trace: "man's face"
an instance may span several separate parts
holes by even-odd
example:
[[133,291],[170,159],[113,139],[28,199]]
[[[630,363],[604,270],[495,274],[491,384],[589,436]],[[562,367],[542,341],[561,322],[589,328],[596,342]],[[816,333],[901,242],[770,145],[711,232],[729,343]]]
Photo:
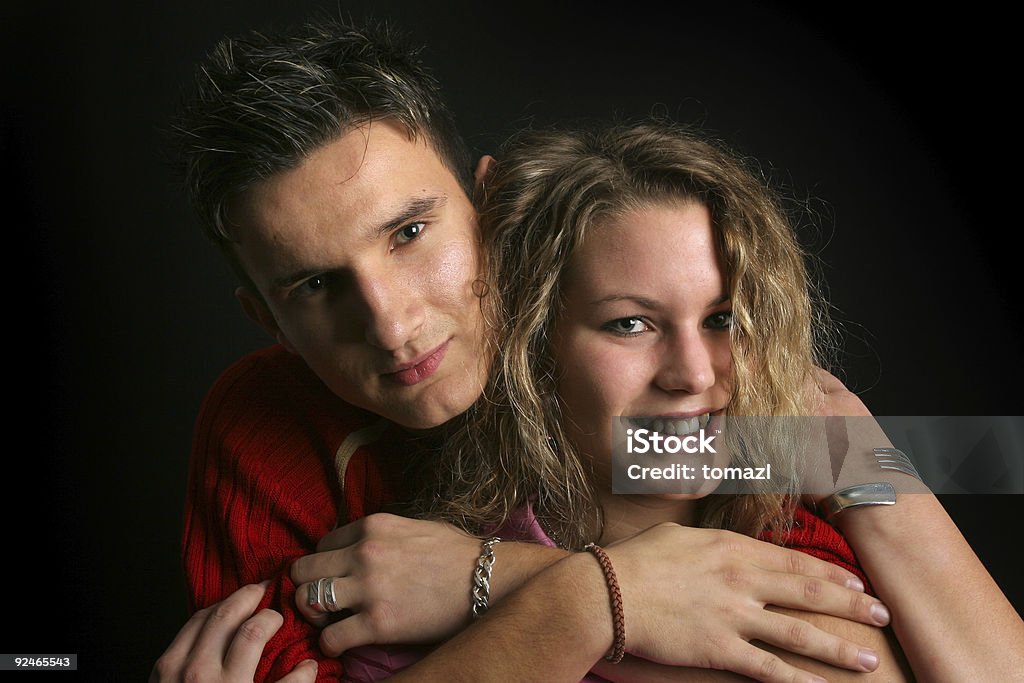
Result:
[[291,351],[301,356],[334,393],[345,400],[410,428],[434,427],[465,411],[480,393],[488,369],[482,351],[482,318],[473,283],[478,274],[478,231],[475,212],[459,183],[424,140],[412,142],[399,127],[381,120],[355,129],[317,150],[298,166],[248,189],[230,213],[238,257],[264,300],[243,289],[238,293],[244,309]]

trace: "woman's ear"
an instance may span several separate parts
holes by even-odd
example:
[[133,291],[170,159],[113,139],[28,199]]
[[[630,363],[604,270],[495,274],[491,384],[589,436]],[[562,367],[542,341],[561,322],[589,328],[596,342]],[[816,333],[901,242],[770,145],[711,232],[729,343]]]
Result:
[[493,156],[487,155],[483,155],[478,162],[474,174],[475,188],[477,192],[486,191],[486,182],[496,166],[496,160]]

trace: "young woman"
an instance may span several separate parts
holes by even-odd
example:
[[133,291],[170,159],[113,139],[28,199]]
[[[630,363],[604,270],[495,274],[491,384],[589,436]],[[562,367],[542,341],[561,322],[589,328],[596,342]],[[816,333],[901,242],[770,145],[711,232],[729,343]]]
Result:
[[[766,438],[777,450],[732,451],[732,457],[772,461],[779,479],[747,489],[757,495],[697,494],[619,495],[612,493],[613,422],[621,416],[645,416],[641,423],[679,434],[694,432],[718,416],[867,415],[861,403],[818,367],[826,364],[828,327],[815,302],[803,255],[780,203],[757,174],[723,146],[670,124],[648,123],[592,130],[527,132],[510,141],[487,184],[482,223],[495,362],[488,388],[458,432],[447,439],[436,469],[438,486],[424,497],[428,513],[485,535],[528,538],[578,551],[595,542],[627,574],[634,559],[624,551],[632,539],[684,525],[720,527],[785,544],[830,546],[834,561],[853,560],[841,536],[822,543],[832,529],[804,506],[798,490],[824,498],[810,472],[812,463],[791,456],[809,450]],[[893,624],[914,675],[922,680],[962,680],[981,675],[1003,679],[1021,672],[1023,623],[930,493],[910,474],[879,470],[869,457],[858,462],[858,446],[886,446],[884,433],[850,422],[848,458],[857,478],[839,483],[891,482],[899,493],[895,505],[846,509],[832,519],[847,532],[873,587],[893,612]],[[622,592],[624,616],[650,614],[656,602],[687,599],[685,586],[671,583],[672,564],[652,554],[649,561],[666,564],[666,584]],[[875,676],[890,681],[909,673],[896,653],[883,651]],[[671,641],[672,623],[635,619],[637,640],[656,642],[659,625]],[[685,643],[676,641],[632,653],[671,664]],[[563,561],[568,586],[584,558]],[[603,676],[632,678],[607,664],[599,670]],[[872,653],[861,652],[864,671],[873,669]],[[952,566],[934,566],[936,551]]]

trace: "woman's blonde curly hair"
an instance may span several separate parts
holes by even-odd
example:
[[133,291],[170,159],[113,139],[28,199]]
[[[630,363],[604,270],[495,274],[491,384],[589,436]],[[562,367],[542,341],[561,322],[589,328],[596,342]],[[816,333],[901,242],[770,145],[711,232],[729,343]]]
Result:
[[[494,360],[488,384],[480,400],[453,425],[435,462],[437,469],[420,501],[422,515],[448,520],[477,533],[497,525],[531,498],[550,533],[566,547],[578,548],[600,536],[603,523],[587,459],[581,457],[564,430],[563,407],[556,390],[559,369],[553,361],[551,334],[561,308],[563,277],[574,253],[595,225],[647,206],[693,201],[708,207],[732,305],[733,394],[727,411],[732,415],[769,416],[809,414],[809,378],[818,361],[814,332],[823,320],[813,307],[806,259],[778,197],[767,186],[758,169],[714,139],[674,124],[651,121],[592,128],[524,131],[506,142],[495,170],[485,182],[481,218],[484,259],[483,304]],[[713,495],[701,501],[700,524],[753,535],[784,529],[791,519],[794,496],[779,488],[780,477],[796,482],[793,464],[787,469],[784,443],[773,456],[774,480],[753,495]]]

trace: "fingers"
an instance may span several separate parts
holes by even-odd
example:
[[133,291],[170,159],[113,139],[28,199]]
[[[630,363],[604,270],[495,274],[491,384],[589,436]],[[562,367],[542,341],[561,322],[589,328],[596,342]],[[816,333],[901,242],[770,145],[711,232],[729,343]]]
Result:
[[[265,593],[268,582],[244,586],[221,602],[196,612],[179,632],[169,647],[156,663],[150,677],[150,683],[159,683],[164,681],[199,680],[252,681],[261,655],[266,644],[283,623],[283,616],[272,610],[264,609],[253,615]],[[307,671],[303,670],[295,677],[293,683],[309,680]]]
[[365,538],[374,536],[381,537],[394,537],[402,534],[413,528],[426,524],[432,525],[437,523],[420,520],[416,520],[387,513],[375,513],[332,530],[319,541],[317,547],[318,552],[346,548]]
[[163,673],[168,669],[175,669],[187,656],[192,649],[206,621],[208,610],[200,610],[193,614],[175,637],[170,645],[157,662],[150,679],[151,683],[171,679]]
[[722,655],[736,664],[730,665],[728,669],[752,679],[766,683],[826,683],[825,679],[808,672],[788,663],[775,654],[766,651],[751,644],[740,641],[728,648]]
[[848,391],[842,381],[826,370],[817,366],[812,372],[815,380],[823,393],[827,394],[842,391]]
[[309,622],[322,627],[331,621],[333,614],[360,607],[357,579],[348,577],[322,577],[314,581],[298,585],[296,589],[295,600],[297,609]]
[[321,538],[317,545],[317,551],[322,552],[344,548],[353,544],[362,538],[365,534],[364,527],[366,518],[362,518],[334,529]]
[[765,610],[757,633],[752,638],[774,646],[786,651],[802,655],[821,662],[853,671],[866,672],[874,671],[878,667],[879,661],[878,653],[869,648],[863,647],[851,641],[823,630],[802,619]]
[[[201,611],[205,614],[205,621],[191,653],[191,659],[197,660],[222,662],[229,645],[244,622],[253,614],[265,592],[267,583],[242,586],[223,601]],[[267,624],[264,616],[258,621],[258,625]],[[261,652],[265,640],[259,646]]]
[[313,683],[316,679],[318,664],[315,660],[304,660],[297,665],[290,673],[278,680],[278,683]]
[[381,644],[377,635],[377,631],[373,626],[371,618],[365,613],[361,612],[330,625],[322,630],[320,637],[320,647],[326,655],[333,657],[340,656],[343,652],[352,648],[373,643]]
[[231,640],[224,658],[224,670],[230,675],[248,672],[255,672],[265,645],[283,624],[283,616],[277,612],[269,609],[263,609],[242,623],[237,629],[234,636]]
[[864,591],[864,584],[857,575],[841,567],[799,551],[774,545],[737,534],[737,539],[731,539],[732,532],[726,532],[731,535],[728,544],[735,541],[749,546],[742,550],[741,556],[752,557],[754,564],[769,571],[790,574],[810,578],[818,578],[835,585],[841,586],[854,591]]
[[347,550],[330,550],[301,557],[295,560],[290,567],[289,574],[293,582],[297,585],[309,582],[314,582],[325,576],[345,576],[352,573],[352,553]]
[[782,573],[767,573],[756,576],[753,580],[762,582],[761,589],[757,593],[766,604],[835,616],[875,626],[884,626],[889,623],[890,615],[886,607],[877,599],[865,593],[837,585],[819,578]]

